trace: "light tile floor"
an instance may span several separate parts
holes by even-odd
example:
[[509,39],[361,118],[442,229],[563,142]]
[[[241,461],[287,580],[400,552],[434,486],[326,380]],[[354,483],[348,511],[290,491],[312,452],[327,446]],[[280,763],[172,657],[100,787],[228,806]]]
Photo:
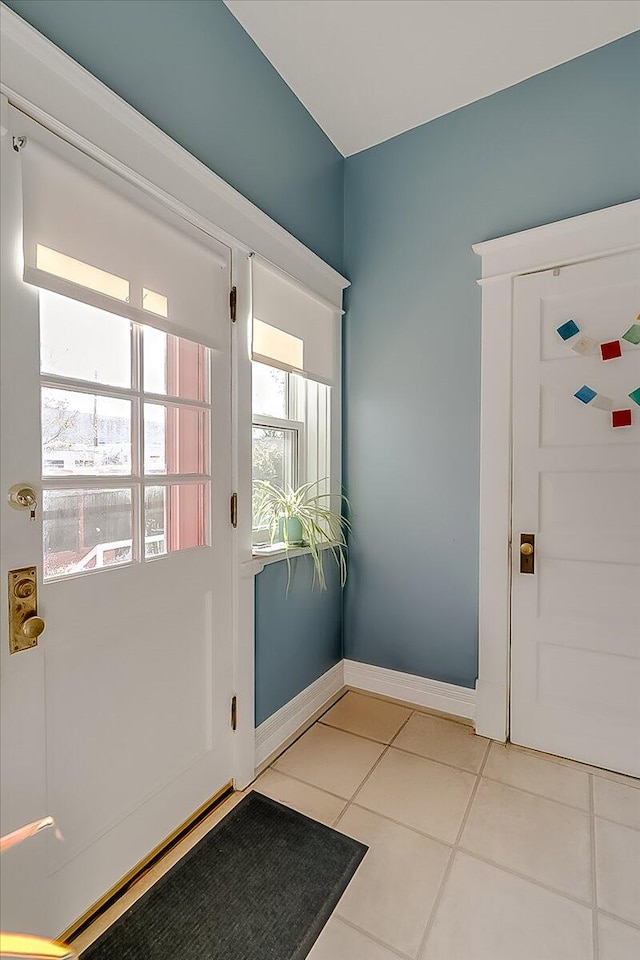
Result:
[[350,691],[264,772],[254,784],[254,788],[369,845],[369,851],[309,956],[309,960],[594,960],[638,960],[640,956],[640,781],[510,745],[504,746],[475,736],[470,726]]
[[[477,737],[470,726],[350,691],[265,771],[252,788],[366,843],[370,849],[307,960],[640,960],[640,781],[587,766]],[[219,808],[146,875],[74,944],[83,950],[231,809],[245,794],[238,793]]]

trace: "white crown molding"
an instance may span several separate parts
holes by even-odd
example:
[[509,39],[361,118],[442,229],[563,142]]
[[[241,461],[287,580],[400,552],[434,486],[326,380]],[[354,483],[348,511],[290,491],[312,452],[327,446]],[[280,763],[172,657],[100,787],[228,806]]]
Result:
[[482,258],[482,279],[478,281],[481,285],[491,280],[563,266],[606,255],[611,255],[640,245],[640,199],[628,202],[568,219],[544,225],[499,238],[474,244],[472,250]]
[[456,685],[350,660],[344,660],[344,682],[346,686],[377,694],[418,706],[468,719],[474,719],[476,698],[474,690]]
[[0,3],[1,65],[1,91],[14,106],[103,163],[111,159],[142,177],[211,224],[218,238],[233,247],[257,253],[340,309],[342,305],[342,291],[350,282],[228,184],[7,7]]
[[323,710],[344,688],[342,659],[334,666],[256,728],[255,735],[255,763],[256,769],[277,752],[282,752],[291,740],[302,733],[317,717],[318,712]]

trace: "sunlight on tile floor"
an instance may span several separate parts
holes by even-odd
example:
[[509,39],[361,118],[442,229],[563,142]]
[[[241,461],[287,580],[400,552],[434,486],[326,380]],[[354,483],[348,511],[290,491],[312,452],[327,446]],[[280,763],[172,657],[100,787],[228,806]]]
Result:
[[[638,960],[640,956],[640,781],[569,761],[475,737],[471,726],[349,691],[255,781],[251,787],[368,845],[370,849],[307,960]],[[239,793],[221,806],[74,944],[84,949],[246,794]]]
[[253,788],[368,844],[370,850],[310,955],[309,960],[609,960],[640,959],[640,781],[475,736],[470,726],[350,691],[264,772]]

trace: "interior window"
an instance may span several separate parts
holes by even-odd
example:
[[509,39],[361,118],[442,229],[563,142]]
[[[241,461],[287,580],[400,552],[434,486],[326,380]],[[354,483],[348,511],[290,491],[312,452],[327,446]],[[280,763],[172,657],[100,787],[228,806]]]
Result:
[[[252,364],[253,388],[253,429],[252,433],[253,481],[267,481],[280,488],[297,487],[305,483],[315,483],[311,494],[328,492],[330,472],[329,442],[330,404],[330,387],[301,376],[254,360]],[[270,543],[270,531],[262,525],[256,509],[259,489],[254,484],[253,541],[256,546]]]

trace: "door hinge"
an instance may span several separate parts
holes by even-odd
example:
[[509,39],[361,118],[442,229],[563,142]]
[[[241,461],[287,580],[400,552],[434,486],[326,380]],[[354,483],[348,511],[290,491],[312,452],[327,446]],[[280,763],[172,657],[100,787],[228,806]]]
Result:
[[231,701],[231,727],[234,732],[237,728],[237,696],[233,694]]
[[237,290],[236,286],[232,286],[229,294],[230,316],[231,322],[236,322],[237,316]]
[[238,497],[237,493],[232,493],[230,500],[230,520],[232,527],[237,528],[238,522]]

